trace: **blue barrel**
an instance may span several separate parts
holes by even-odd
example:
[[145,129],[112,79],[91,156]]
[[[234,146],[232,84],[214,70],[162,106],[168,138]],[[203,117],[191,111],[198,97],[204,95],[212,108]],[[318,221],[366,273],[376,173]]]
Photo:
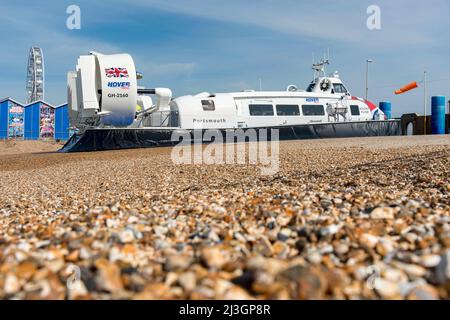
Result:
[[433,96],[432,99],[432,105],[431,126],[432,134],[445,134],[445,97],[443,96]]
[[392,107],[391,102],[380,102],[379,105],[380,110],[386,115],[387,119],[392,119]]

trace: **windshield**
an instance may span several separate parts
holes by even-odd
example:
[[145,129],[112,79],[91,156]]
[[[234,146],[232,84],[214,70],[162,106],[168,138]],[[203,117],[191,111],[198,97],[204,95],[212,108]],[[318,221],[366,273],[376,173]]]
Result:
[[347,89],[341,84],[333,84],[333,88],[335,93],[347,93]]

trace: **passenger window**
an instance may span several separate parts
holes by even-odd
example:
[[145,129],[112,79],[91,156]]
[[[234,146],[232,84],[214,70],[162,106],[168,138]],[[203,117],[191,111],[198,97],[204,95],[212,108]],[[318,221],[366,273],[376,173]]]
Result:
[[350,107],[351,115],[355,116],[359,116],[360,114],[360,110],[358,105],[351,105]]
[[249,112],[251,116],[274,116],[273,105],[251,104],[249,106]]
[[299,105],[276,105],[277,115],[280,116],[296,116],[300,115]]
[[204,111],[215,111],[215,104],[213,100],[201,100],[202,106]]
[[302,105],[302,112],[304,116],[320,116],[325,115],[325,111],[323,105]]

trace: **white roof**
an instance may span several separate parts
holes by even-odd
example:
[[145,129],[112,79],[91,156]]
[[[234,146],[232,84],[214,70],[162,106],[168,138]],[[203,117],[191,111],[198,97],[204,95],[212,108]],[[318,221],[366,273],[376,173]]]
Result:
[[0,99],[0,103],[1,103],[8,100],[13,102],[22,106],[24,106],[24,104],[19,102],[16,100],[9,97],[7,97],[5,98],[1,100]]
[[69,104],[67,103],[63,103],[61,104],[53,107],[56,109],[61,107],[66,106]]
[[220,93],[212,94],[212,97],[216,96],[225,95],[230,95],[234,98],[242,99],[244,98],[248,99],[257,98],[273,98],[277,97],[294,98],[307,98],[311,97],[318,98],[336,98],[336,95],[323,93],[319,97],[318,94],[313,92],[297,91],[243,91],[245,92],[240,92]]
[[39,100],[32,102],[25,105],[24,107],[28,107],[29,106],[37,103],[41,103],[46,105],[52,108],[56,108],[56,107],[49,103],[42,100]]
[[65,105],[67,105],[67,103],[65,103],[55,106],[45,101],[41,100],[39,100],[26,104],[19,102],[16,100],[12,98],[8,97],[5,98],[0,100],[0,104],[1,103],[5,101],[11,101],[15,103],[24,107],[28,107],[29,106],[37,103],[41,103],[56,109]]

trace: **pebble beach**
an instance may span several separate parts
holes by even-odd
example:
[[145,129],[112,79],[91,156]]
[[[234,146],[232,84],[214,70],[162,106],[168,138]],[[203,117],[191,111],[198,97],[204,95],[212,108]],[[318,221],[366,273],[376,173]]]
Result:
[[171,147],[67,154],[54,153],[60,146],[47,146],[44,151],[20,149],[0,153],[0,299],[414,299],[448,299],[450,295],[450,135],[437,136],[385,137],[291,141],[280,142],[280,170],[272,175],[262,175],[257,165],[178,165],[171,162]]

